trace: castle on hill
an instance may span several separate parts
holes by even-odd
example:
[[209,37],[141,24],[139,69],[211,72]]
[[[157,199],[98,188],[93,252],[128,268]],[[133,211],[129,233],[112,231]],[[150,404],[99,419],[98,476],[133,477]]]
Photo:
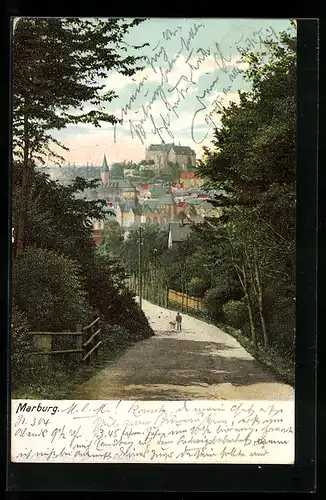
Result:
[[183,171],[191,171],[196,165],[196,155],[195,151],[188,146],[175,145],[174,143],[165,144],[163,143],[158,145],[152,144],[146,149],[146,161],[154,161],[154,169],[157,170],[163,169],[167,167],[169,163],[178,163]]

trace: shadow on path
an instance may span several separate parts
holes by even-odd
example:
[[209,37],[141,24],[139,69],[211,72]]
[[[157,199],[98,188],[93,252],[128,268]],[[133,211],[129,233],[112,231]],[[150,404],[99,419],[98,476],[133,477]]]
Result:
[[230,383],[236,386],[248,385],[258,383],[273,382],[277,380],[273,374],[254,359],[244,359],[240,357],[220,355],[221,351],[227,350],[232,352],[232,347],[222,343],[181,340],[169,338],[155,338],[150,342],[143,342],[139,348],[128,352],[118,360],[112,370],[119,369],[119,378],[122,384],[132,383],[133,385],[150,384],[173,384],[185,386],[193,385]]
[[[77,389],[74,395],[74,399],[113,399],[168,400],[207,399],[226,399],[234,397],[238,399],[277,399],[278,390],[288,393],[290,389],[279,381],[270,371],[243,350],[223,343],[163,337],[154,337],[138,343],[126,352],[117,360],[102,370]],[[221,393],[219,388],[223,388]]]

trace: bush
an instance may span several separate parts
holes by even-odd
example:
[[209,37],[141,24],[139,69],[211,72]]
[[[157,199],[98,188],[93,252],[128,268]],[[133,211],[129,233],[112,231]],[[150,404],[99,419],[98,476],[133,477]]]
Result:
[[104,255],[97,254],[86,270],[87,274],[87,286],[92,306],[102,315],[104,320],[110,324],[125,328],[140,340],[154,334],[148,323],[146,316],[135,301],[134,296],[127,288],[125,282],[126,276],[124,270],[115,259]]
[[275,309],[275,314],[269,317],[268,326],[267,324],[270,334],[270,338],[273,345],[278,347],[279,352],[286,356],[287,356],[294,360],[295,352],[295,330],[296,326],[295,309],[295,302],[293,301],[282,299],[281,298],[276,302],[277,306]]
[[207,309],[209,316],[216,320],[223,320],[223,312],[222,307],[226,300],[225,298],[224,291],[219,288],[214,288],[206,291],[204,298],[204,307]]
[[205,280],[201,278],[197,277],[193,277],[190,281],[188,285],[188,291],[189,295],[196,297],[204,297],[206,289],[207,289],[207,284]]
[[211,318],[218,321],[224,321],[223,305],[228,302],[234,300],[239,300],[243,296],[239,285],[239,281],[234,274],[234,270],[223,264],[218,272],[213,277],[213,287],[205,293],[204,300],[204,304]]
[[86,298],[86,294],[84,290],[79,268],[75,262],[62,255],[49,250],[37,248],[27,248],[18,259],[14,261],[12,274],[13,296],[18,308],[24,313],[31,329],[41,331],[54,331],[75,330],[77,324],[81,323],[86,324],[91,317],[91,310]]
[[226,323],[238,329],[242,329],[244,325],[248,323],[248,316],[247,309],[245,305],[242,301],[234,301],[232,300],[224,304],[222,308]]
[[294,299],[295,291],[289,286],[285,287],[284,283],[275,283],[275,281],[270,283],[268,288],[265,293],[265,298],[264,302],[265,306],[265,313],[266,321],[270,336],[271,343],[278,348],[281,354],[294,359],[295,349],[296,308]]
[[13,304],[12,308],[11,323],[11,371],[13,387],[16,387],[18,382],[28,377],[32,365],[31,364],[30,353],[32,349],[32,345],[27,333],[30,330],[26,316],[19,310],[17,306]]

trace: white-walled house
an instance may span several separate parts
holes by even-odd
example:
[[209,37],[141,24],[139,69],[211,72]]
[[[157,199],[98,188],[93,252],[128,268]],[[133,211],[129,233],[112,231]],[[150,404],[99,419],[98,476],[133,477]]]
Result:
[[168,247],[169,249],[173,248],[173,246],[177,245],[181,242],[186,240],[191,233],[192,228],[193,224],[189,223],[185,223],[173,222],[169,224]]

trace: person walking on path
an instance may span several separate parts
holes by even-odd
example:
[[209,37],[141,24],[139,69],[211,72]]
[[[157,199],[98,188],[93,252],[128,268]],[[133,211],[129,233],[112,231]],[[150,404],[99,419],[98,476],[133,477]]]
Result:
[[178,312],[176,316],[176,319],[177,331],[181,331],[182,319],[182,317],[179,312]]

